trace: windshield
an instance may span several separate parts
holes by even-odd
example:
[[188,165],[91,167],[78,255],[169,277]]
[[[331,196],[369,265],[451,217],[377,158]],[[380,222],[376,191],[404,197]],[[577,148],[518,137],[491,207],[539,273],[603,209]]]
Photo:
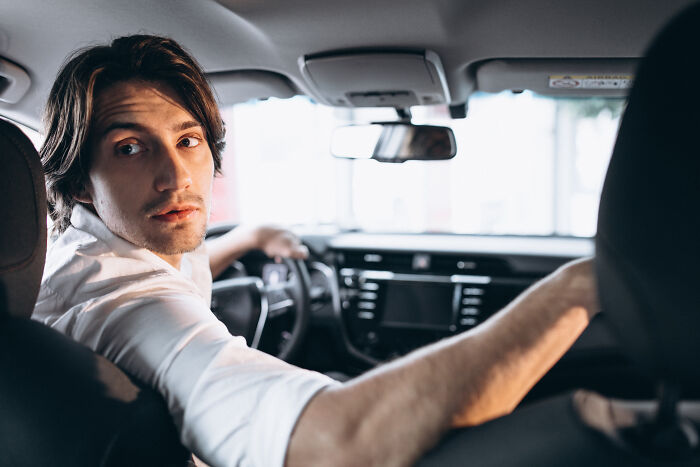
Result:
[[256,223],[265,222],[318,227],[322,225],[373,232],[423,233],[427,232],[508,235],[590,236],[595,235],[598,199],[624,103],[623,99],[552,99],[525,92],[524,93],[479,94],[470,98],[467,119],[451,120],[445,107],[413,107],[413,123],[451,126],[455,133],[458,154],[450,161],[411,161],[400,164],[385,164],[372,160],[346,160],[333,158],[329,152],[331,130],[340,125],[397,119],[392,109],[337,109],[318,105],[305,98],[251,102],[224,109],[223,114],[227,127],[227,143],[223,165],[224,176],[216,179],[212,221]]

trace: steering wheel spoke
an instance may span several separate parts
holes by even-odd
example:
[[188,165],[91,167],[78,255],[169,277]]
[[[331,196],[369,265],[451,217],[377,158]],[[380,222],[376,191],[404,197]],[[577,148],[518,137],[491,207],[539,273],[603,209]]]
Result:
[[[291,359],[296,351],[300,348],[308,325],[310,310],[310,279],[308,271],[304,262],[300,260],[285,259],[283,260],[289,271],[288,277],[283,281],[276,284],[268,285],[265,292],[268,303],[268,322],[273,323],[280,321],[286,323],[286,327],[272,336],[272,340],[277,342],[272,346],[276,347],[277,356],[282,359],[287,360]],[[269,331],[274,333],[275,326],[268,326]]]
[[268,305],[268,320],[285,314],[291,310],[295,305],[294,292],[291,288],[291,281],[282,283],[269,285],[265,286],[264,292],[266,296]]
[[310,312],[309,275],[304,262],[295,260],[284,260],[289,272],[282,282],[271,284],[264,284],[260,277],[250,276],[215,281],[212,293],[212,311],[227,327],[232,334],[244,336],[250,346],[270,353],[284,360],[289,360],[300,347],[307,327]]
[[269,305],[267,319],[273,319],[285,315],[291,311],[294,307],[294,301],[291,299],[286,299]]

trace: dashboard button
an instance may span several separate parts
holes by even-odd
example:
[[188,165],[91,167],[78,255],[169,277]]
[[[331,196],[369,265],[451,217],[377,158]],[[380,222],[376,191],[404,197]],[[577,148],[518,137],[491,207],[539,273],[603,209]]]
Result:
[[359,311],[357,314],[357,318],[365,320],[372,320],[375,318],[375,314],[373,312],[367,311]]
[[376,308],[376,304],[372,302],[358,302],[357,307],[360,309],[370,310],[374,310]]
[[479,323],[477,319],[472,317],[467,317],[469,318],[461,318],[460,321],[460,325],[465,326],[473,326]]
[[480,314],[480,310],[478,308],[472,307],[465,307],[467,308],[463,308],[460,310],[460,314],[464,316],[477,316]]
[[463,295],[477,296],[481,296],[484,295],[484,290],[483,288],[473,287],[465,287],[463,290]]
[[481,305],[482,303],[482,299],[477,297],[464,297],[462,300],[462,304],[465,305]]
[[412,262],[412,269],[417,270],[429,270],[431,263],[431,256],[428,254],[414,254]]
[[476,263],[472,261],[458,261],[457,264],[457,268],[461,270],[469,270],[476,269]]
[[359,298],[362,300],[376,300],[377,298],[377,293],[373,292],[362,292],[359,294]]
[[374,263],[380,263],[383,259],[381,255],[377,254],[365,254],[363,258],[365,262]]

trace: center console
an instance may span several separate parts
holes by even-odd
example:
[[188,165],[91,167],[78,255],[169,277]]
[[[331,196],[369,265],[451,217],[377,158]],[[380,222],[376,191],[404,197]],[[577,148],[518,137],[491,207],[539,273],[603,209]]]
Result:
[[350,345],[355,352],[374,361],[382,361],[402,355],[414,349],[448,336],[470,329],[480,324],[508,303],[536,279],[532,276],[513,274],[506,261],[496,258],[444,254],[379,252],[375,251],[347,251],[338,253],[339,290],[342,322]]

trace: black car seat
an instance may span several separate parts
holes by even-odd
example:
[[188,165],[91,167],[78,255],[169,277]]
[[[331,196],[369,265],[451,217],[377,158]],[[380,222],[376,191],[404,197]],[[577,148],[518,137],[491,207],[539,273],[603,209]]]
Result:
[[608,170],[601,199],[596,242],[596,274],[603,313],[615,332],[618,342],[640,372],[657,383],[660,391],[656,400],[646,402],[616,399],[588,393],[565,394],[530,404],[513,414],[472,429],[456,431],[422,461],[420,465],[537,466],[700,466],[700,401],[692,402],[700,392],[700,194],[700,94],[697,89],[700,75],[700,4],[695,4],[676,17],[654,40],[638,70]]
[[0,204],[3,210],[0,226],[0,466],[16,467],[31,466],[166,466],[189,465],[189,455],[181,444],[164,402],[157,393],[133,380],[108,361],[42,324],[30,320],[42,276],[47,242],[46,219],[46,198],[43,175],[39,157],[28,138],[13,124],[0,119]]

